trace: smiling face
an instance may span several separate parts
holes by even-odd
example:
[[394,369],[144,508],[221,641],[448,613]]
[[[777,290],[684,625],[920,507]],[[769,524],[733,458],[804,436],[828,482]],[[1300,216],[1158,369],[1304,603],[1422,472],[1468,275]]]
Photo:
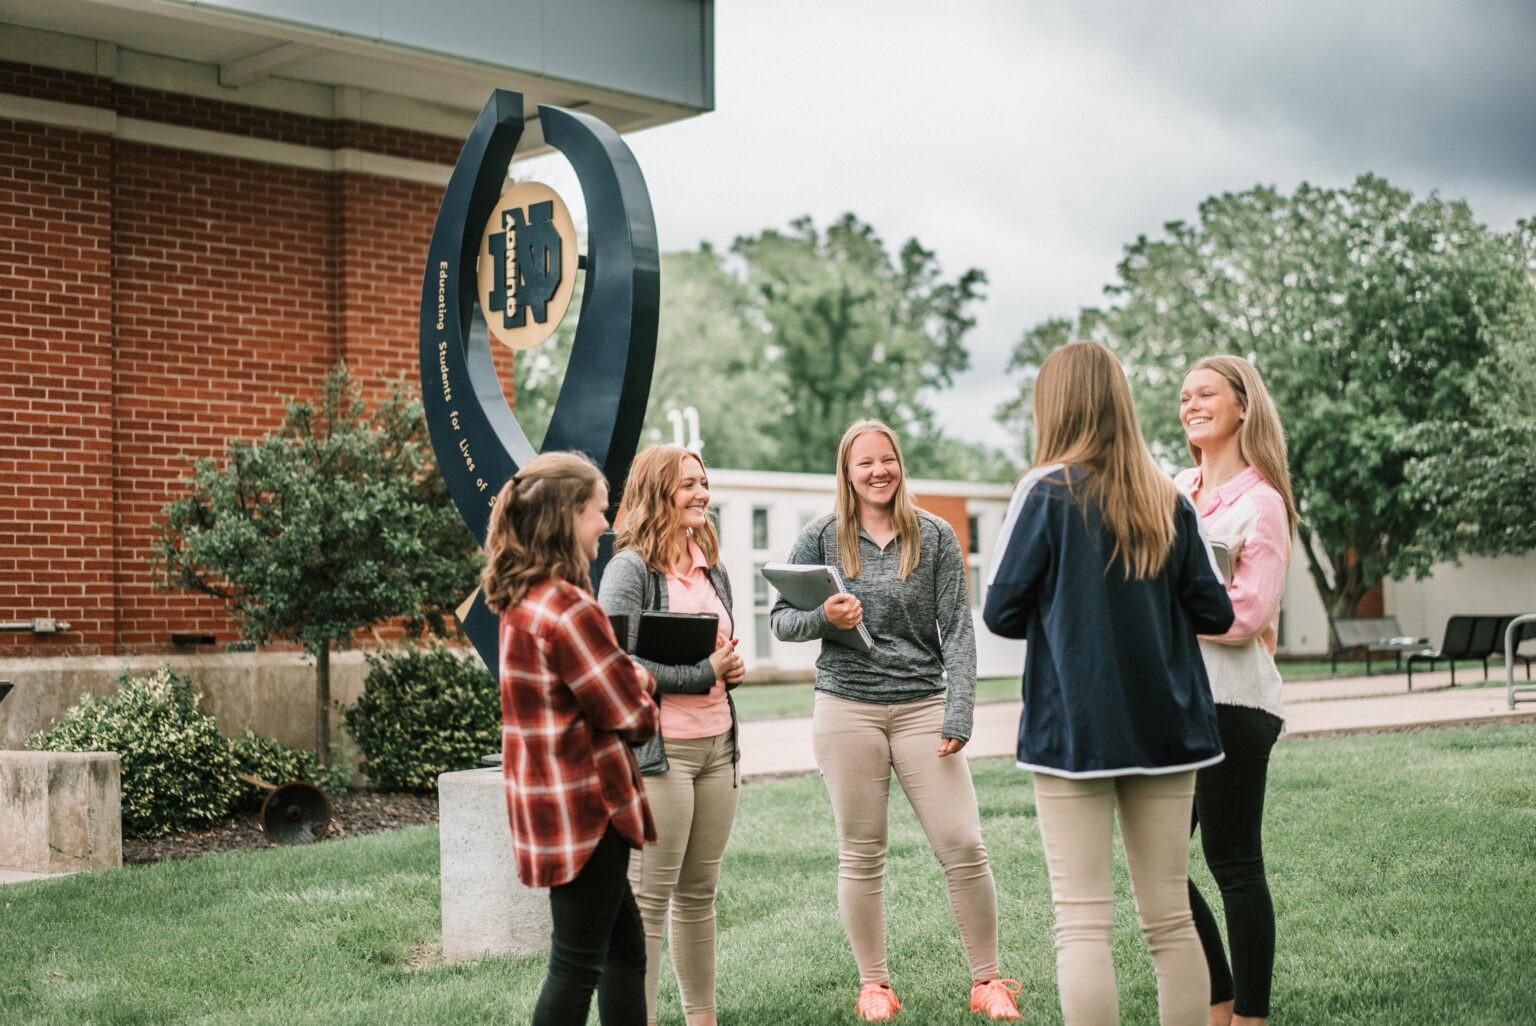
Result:
[[577,511],[574,532],[578,547],[588,561],[595,559],[598,553],[599,539],[609,526],[605,513],[608,506],[608,491],[606,482],[598,481],[593,497]]
[[864,508],[891,509],[902,478],[901,462],[890,439],[882,431],[867,431],[854,439],[849,448],[846,471],[849,482],[860,506]]
[[679,464],[679,480],[672,494],[672,501],[678,513],[680,526],[687,530],[702,529],[707,523],[710,494],[707,476],[700,460],[692,456],[685,456]]
[[1225,376],[1213,369],[1202,367],[1190,372],[1185,379],[1180,395],[1180,419],[1190,443],[1204,451],[1222,447],[1236,437],[1241,428],[1245,413],[1234,389]]

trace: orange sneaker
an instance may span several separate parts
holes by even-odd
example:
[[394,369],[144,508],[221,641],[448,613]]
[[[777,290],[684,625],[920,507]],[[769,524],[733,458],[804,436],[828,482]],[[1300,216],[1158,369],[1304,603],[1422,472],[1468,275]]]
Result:
[[975,982],[971,991],[970,1008],[972,1012],[984,1012],[993,1020],[1017,1020],[1021,1018],[1015,997],[1021,990],[1020,982],[1012,979],[991,979],[993,980]]
[[892,1018],[901,1005],[889,984],[873,983],[864,983],[857,1004],[857,1013],[863,1020],[872,1022],[888,1020]]

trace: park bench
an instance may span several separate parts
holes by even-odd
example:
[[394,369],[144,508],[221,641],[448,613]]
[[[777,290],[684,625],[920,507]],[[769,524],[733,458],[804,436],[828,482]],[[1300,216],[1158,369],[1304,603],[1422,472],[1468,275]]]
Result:
[[1427,662],[1432,671],[1436,662],[1444,661],[1450,665],[1451,685],[1455,686],[1455,662],[1460,661],[1481,661],[1484,672],[1484,680],[1488,680],[1488,659],[1496,653],[1503,653],[1505,627],[1515,618],[1511,615],[1453,615],[1448,620],[1440,647],[1410,654],[1407,662],[1408,690],[1412,689],[1412,674],[1416,663]]
[[1336,642],[1330,653],[1331,669],[1336,672],[1339,657],[1350,652],[1364,651],[1367,675],[1371,675],[1373,655],[1394,654],[1396,669],[1402,669],[1402,654],[1422,652],[1428,648],[1428,638],[1406,637],[1395,616],[1369,618],[1342,618],[1330,620]]

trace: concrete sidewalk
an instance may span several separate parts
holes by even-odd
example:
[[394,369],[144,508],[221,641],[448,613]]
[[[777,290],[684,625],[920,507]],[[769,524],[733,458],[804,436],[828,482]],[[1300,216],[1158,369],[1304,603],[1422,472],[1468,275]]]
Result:
[[[1287,683],[1283,687],[1288,739],[1496,723],[1536,723],[1536,694],[1522,695],[1513,710],[1508,708],[1503,667],[1491,668],[1487,685],[1471,668],[1458,670],[1459,685],[1451,687],[1449,671],[1414,674],[1414,691],[1408,692],[1404,673],[1383,673],[1367,677],[1335,678]],[[754,780],[815,772],[809,716],[743,722],[740,726],[743,778]],[[969,758],[1014,756],[1021,703],[1011,700],[979,704],[972,737],[964,751]],[[1517,672],[1516,685],[1525,684],[1523,674]]]

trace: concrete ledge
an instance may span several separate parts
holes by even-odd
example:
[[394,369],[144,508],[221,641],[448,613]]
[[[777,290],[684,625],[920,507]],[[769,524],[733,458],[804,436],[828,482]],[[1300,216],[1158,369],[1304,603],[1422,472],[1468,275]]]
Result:
[[500,767],[446,773],[439,776],[439,815],[444,959],[449,962],[474,961],[488,956],[511,955],[520,957],[549,951],[552,924],[547,890],[525,887],[518,879]]
[[[266,737],[300,748],[314,748],[315,672],[313,661],[296,652],[257,652],[0,659],[0,677],[15,683],[0,717],[0,749],[22,749],[31,732],[44,729],[57,721],[86,694],[109,695],[117,693],[117,679],[124,670],[144,676],[165,665],[193,679],[194,689],[202,694],[201,710],[217,719],[221,732],[236,738],[249,728]],[[353,650],[332,654],[332,699],[349,706],[362,694],[366,669],[363,651]],[[342,717],[332,715],[333,726]]]
[[55,874],[118,867],[122,864],[120,762],[117,753],[75,753],[0,751],[0,863],[0,867],[32,873]]

